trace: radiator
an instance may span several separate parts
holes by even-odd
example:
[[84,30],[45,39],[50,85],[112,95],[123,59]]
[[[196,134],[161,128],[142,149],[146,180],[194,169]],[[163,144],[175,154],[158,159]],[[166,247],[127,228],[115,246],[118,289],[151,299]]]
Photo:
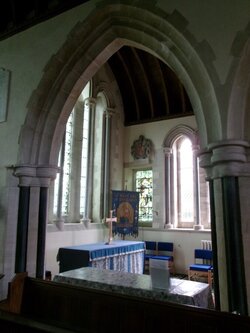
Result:
[[[212,241],[210,240],[201,240],[201,245],[202,249],[207,250],[212,250]],[[210,261],[204,259],[203,262],[203,264],[210,264]]]
[[201,240],[201,245],[202,249],[208,250],[212,250],[212,241],[210,240]]

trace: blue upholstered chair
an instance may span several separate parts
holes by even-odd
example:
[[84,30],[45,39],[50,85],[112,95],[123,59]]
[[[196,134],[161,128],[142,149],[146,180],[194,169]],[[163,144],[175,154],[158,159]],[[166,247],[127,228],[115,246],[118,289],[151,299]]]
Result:
[[189,280],[194,279],[196,279],[201,277],[206,278],[209,285],[212,285],[213,275],[213,264],[212,260],[213,260],[212,250],[199,249],[195,249],[194,252],[194,264],[190,265],[188,271],[188,276]]
[[153,259],[163,260],[167,260],[168,262],[169,269],[171,273],[174,273],[174,258],[173,254],[174,248],[174,244],[171,242],[158,242],[157,247],[157,255],[153,257],[155,258]]
[[149,259],[155,257],[157,253],[157,242],[155,241],[145,241],[145,246],[144,263],[144,272],[148,272],[149,270]]

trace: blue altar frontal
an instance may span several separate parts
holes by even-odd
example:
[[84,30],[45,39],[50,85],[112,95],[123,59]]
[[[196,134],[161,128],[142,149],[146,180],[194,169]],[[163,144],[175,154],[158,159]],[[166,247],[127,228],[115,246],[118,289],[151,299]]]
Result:
[[141,274],[143,273],[144,251],[144,242],[140,241],[127,241],[117,240],[110,244],[105,244],[104,242],[72,246],[59,248],[57,256],[57,260],[59,263],[59,273],[83,267],[94,267],[102,269],[107,269],[120,271]]

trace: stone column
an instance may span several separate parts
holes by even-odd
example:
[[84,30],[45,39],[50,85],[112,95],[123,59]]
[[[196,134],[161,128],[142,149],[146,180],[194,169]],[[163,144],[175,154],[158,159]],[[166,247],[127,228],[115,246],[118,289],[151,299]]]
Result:
[[110,152],[111,132],[111,119],[114,114],[114,109],[108,107],[104,113],[105,117],[105,146],[104,167],[104,186],[103,191],[104,195],[103,200],[103,217],[108,216],[109,212],[109,201],[110,187],[109,189],[110,181]]
[[34,176],[36,172],[35,168],[28,166],[23,166],[15,169],[15,175],[19,177],[19,199],[18,212],[17,231],[16,244],[15,267],[15,273],[26,272],[27,256],[28,237],[29,217],[30,188],[31,183]]
[[220,302],[219,276],[218,267],[218,257],[217,240],[216,219],[215,196],[215,189],[214,182],[211,175],[211,164],[210,166],[211,153],[204,151],[200,154],[200,167],[202,167],[207,170],[206,171],[207,177],[206,179],[209,183],[210,210],[211,230],[211,235],[213,255],[213,281],[214,293],[215,305],[215,309],[219,311],[221,309]]
[[85,101],[85,105],[89,107],[89,129],[90,137],[89,135],[88,154],[88,173],[87,182],[86,199],[87,197],[86,208],[85,219],[90,220],[92,219],[92,206],[93,194],[92,196],[93,190],[93,169],[94,147],[94,137],[95,127],[94,129],[95,123],[96,98],[91,98],[91,97],[86,100]]
[[199,146],[195,145],[193,147],[193,159],[194,179],[194,191],[195,205],[196,219],[194,227],[195,230],[199,230],[203,229],[203,225],[201,224],[200,217],[200,190],[199,172],[198,157],[197,157]]
[[46,230],[47,224],[48,202],[48,190],[50,183],[50,181],[55,179],[57,172],[57,168],[49,167],[37,167],[37,177],[39,181],[40,189],[39,207],[38,222],[37,245],[37,249],[36,272],[36,278],[44,278],[44,270],[45,252]]
[[62,206],[62,202],[63,176],[63,172],[62,172],[64,164],[65,148],[65,132],[64,134],[62,144],[60,160],[60,174],[58,188],[58,193],[57,210],[56,221],[57,225],[64,224],[64,222],[62,218],[62,212],[61,214]]
[[19,197],[19,207],[17,231],[16,250],[15,272],[25,272],[27,264],[27,252],[28,244],[29,224],[36,222],[30,219],[30,189],[33,187],[38,187],[40,188],[38,207],[37,222],[37,237],[36,260],[36,277],[43,278],[44,272],[45,245],[47,221],[48,199],[48,189],[51,179],[55,179],[58,167],[42,166],[39,167],[35,166],[17,166],[15,169],[15,175],[19,177],[20,196]]
[[[218,274],[219,280],[220,302],[222,310],[226,310],[244,315],[248,315],[247,302],[246,277],[245,278],[243,240],[241,222],[241,211],[238,176],[245,174],[245,165],[247,161],[246,154],[246,150],[249,146],[246,142],[238,140],[228,140],[212,144],[207,147],[210,154],[210,176],[214,184],[209,186],[214,192],[214,201],[215,211],[217,215],[213,217],[216,226],[218,240],[217,244]],[[220,212],[216,206],[220,201]],[[215,229],[215,225],[212,224],[212,228]],[[214,241],[212,238],[214,248]]]
[[[69,203],[70,201],[70,208],[67,217],[68,221],[80,221],[81,217],[80,216],[80,204],[81,182],[81,178],[82,152],[83,136],[83,132],[84,102],[78,100],[74,107],[73,130],[72,144],[71,153],[72,164],[71,165],[71,179],[70,183],[71,183],[70,187],[74,191],[70,190],[69,194],[70,198]],[[62,145],[63,146],[65,142],[63,140]],[[59,192],[58,194],[60,195],[63,194]]]
[[167,147],[165,149],[164,147],[165,161],[165,191],[166,195],[165,202],[165,216],[166,220],[165,223],[165,227],[166,229],[170,229],[173,228],[172,213],[171,201],[171,197],[170,193],[172,193],[171,178],[172,169],[171,171],[172,151],[172,149]]

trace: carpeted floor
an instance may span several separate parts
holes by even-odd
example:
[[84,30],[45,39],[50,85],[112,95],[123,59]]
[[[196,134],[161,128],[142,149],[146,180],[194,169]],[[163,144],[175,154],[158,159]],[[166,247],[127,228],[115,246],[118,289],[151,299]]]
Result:
[[171,274],[171,277],[181,279],[186,279],[187,281],[188,277],[186,274]]

